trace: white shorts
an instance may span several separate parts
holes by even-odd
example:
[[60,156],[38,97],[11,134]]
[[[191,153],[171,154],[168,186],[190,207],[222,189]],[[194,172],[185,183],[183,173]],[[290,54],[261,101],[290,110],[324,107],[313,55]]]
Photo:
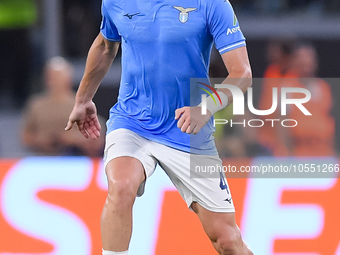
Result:
[[[106,143],[104,155],[104,163],[105,167],[112,160],[119,157],[126,156],[132,157],[137,159],[142,163],[147,178],[151,176],[155,170],[157,163],[167,174],[191,210],[191,202],[197,202],[203,207],[210,211],[217,212],[234,212],[235,210],[227,182],[224,176],[220,178],[194,178],[190,177],[190,164],[194,161],[200,162],[204,160],[205,164],[222,166],[222,160],[217,156],[195,155],[175,149],[153,141],[146,139],[135,133],[126,129],[118,129],[109,133],[106,138]],[[140,186],[137,195],[140,196],[144,193],[145,180]]]

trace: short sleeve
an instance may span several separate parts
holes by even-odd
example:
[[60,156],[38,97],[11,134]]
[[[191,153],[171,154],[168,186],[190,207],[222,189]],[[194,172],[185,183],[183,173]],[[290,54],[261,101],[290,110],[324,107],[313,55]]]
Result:
[[233,9],[231,5],[228,0],[212,0],[208,10],[207,15],[209,30],[211,34],[214,39],[215,45],[220,54],[227,52],[246,45],[245,40],[238,21]]
[[116,27],[112,21],[106,8],[103,2],[102,9],[102,20],[100,28],[101,34],[102,32],[103,37],[109,41],[119,41],[121,40],[121,36],[120,36]]

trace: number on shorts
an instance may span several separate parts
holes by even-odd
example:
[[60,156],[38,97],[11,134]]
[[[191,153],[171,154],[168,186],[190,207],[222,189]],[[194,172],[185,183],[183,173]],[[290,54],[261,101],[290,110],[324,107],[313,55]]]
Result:
[[220,187],[222,190],[226,190],[229,195],[228,185],[227,185],[225,177],[221,171],[220,173]]

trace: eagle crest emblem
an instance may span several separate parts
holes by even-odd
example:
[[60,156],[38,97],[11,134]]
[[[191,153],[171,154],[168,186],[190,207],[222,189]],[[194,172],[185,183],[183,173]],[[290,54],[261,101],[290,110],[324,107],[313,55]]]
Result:
[[197,10],[197,8],[186,8],[178,6],[174,6],[172,7],[179,11],[180,11],[179,16],[179,21],[182,23],[186,23],[188,20],[189,16],[189,12]]

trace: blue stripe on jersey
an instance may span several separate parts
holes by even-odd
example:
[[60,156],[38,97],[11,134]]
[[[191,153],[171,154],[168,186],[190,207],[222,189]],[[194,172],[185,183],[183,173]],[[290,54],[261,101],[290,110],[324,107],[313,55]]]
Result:
[[[124,1],[120,0],[103,0],[102,10],[103,20],[101,27],[101,32],[106,39],[115,41],[122,40],[122,75],[117,105],[116,103],[110,110],[110,118],[107,123],[108,132],[120,128],[127,128],[146,138],[186,152],[211,155],[217,154],[212,134],[214,130],[212,119],[197,135],[189,135],[181,132],[174,117],[176,109],[186,106],[195,106],[190,104],[190,96],[194,94],[190,86],[190,78],[208,78],[208,69],[213,41],[221,54],[245,45],[245,40],[231,6],[228,1],[220,0],[153,0],[149,1],[137,0]],[[193,100],[199,102],[200,98]]]

